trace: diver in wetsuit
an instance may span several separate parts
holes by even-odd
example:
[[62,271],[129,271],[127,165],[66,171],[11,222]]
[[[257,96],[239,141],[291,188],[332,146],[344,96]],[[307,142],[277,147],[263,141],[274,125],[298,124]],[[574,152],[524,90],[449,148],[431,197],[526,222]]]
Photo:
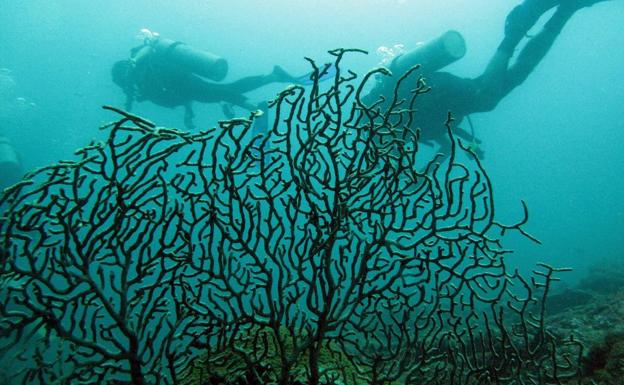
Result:
[[0,192],[5,188],[19,181],[22,177],[24,173],[20,156],[14,148],[5,131],[9,127],[14,126],[14,122],[11,122],[11,117],[21,110],[18,105],[26,100],[23,98],[16,98],[15,92],[16,84],[9,69],[4,68],[0,68]]
[[[374,103],[382,94],[387,99],[392,94],[397,78],[411,66],[423,62],[420,73],[415,73],[411,76],[424,75],[427,84],[433,90],[417,100],[417,113],[412,127],[420,130],[420,140],[426,144],[439,143],[441,153],[448,154],[449,143],[444,126],[449,110],[457,122],[461,122],[463,118],[473,113],[492,111],[502,99],[525,80],[546,54],[566,23],[577,10],[605,0],[526,0],[513,9],[507,17],[505,25],[505,35],[482,75],[475,78],[463,78],[438,69],[462,57],[465,52],[465,47],[458,43],[456,38],[451,39],[452,55],[446,52],[449,57],[440,61],[435,57],[422,57],[408,65],[400,55],[390,64],[390,70],[394,73],[394,77],[383,77],[369,95],[363,99],[365,103]],[[526,35],[529,30],[543,14],[556,7],[555,11],[539,33],[532,37],[518,54],[514,64],[509,65],[516,48]],[[413,85],[399,88],[399,98],[410,100]],[[474,135],[458,127],[453,129],[456,135],[462,138],[475,141]],[[444,49],[448,49],[448,42],[442,43]],[[481,152],[476,149],[476,154],[482,156]],[[436,63],[429,66],[429,62]]]
[[147,100],[164,107],[173,108],[180,106],[185,106],[185,125],[189,128],[193,128],[193,117],[192,102],[211,103],[221,103],[227,116],[230,112],[228,108],[232,105],[240,106],[250,111],[258,110],[258,106],[250,102],[244,94],[268,84],[276,82],[292,82],[296,80],[277,65],[270,74],[246,77],[230,83],[216,83],[224,78],[228,70],[227,62],[223,59],[204,51],[197,50],[183,43],[160,37],[157,33],[144,29],[144,44],[131,50],[131,58],[114,63],[111,73],[114,82],[123,89],[127,98],[125,108],[130,110],[134,101],[140,102]]

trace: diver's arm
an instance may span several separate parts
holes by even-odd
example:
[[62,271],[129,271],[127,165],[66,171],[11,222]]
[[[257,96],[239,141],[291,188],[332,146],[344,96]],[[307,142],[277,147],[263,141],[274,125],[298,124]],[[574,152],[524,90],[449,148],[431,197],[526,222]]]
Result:
[[185,109],[184,120],[185,127],[189,129],[194,129],[195,127],[193,120],[194,116],[195,116],[194,112],[192,108],[192,104],[190,102],[184,105]]
[[454,126],[456,127],[453,127],[453,132],[455,136],[465,140],[468,141],[473,141],[476,143],[481,143],[481,140],[480,140],[474,136],[475,135],[458,126]]
[[130,112],[132,109],[134,99],[133,96],[128,93],[126,93],[126,100],[124,106],[124,107],[127,112]]
[[131,56],[130,61],[135,67],[145,61],[146,58],[150,55],[151,55],[154,49],[151,45],[147,44],[146,44],[141,47],[134,53]]
[[133,104],[136,99],[136,89],[134,84],[130,84],[123,88],[124,93],[126,97],[125,104],[124,102],[124,107],[127,112],[131,111],[132,109]]

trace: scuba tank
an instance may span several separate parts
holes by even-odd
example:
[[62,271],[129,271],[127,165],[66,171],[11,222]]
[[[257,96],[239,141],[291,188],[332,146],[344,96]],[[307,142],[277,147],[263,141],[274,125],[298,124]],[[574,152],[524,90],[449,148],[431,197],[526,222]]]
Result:
[[0,189],[5,188],[19,181],[23,175],[22,166],[18,155],[7,138],[0,136]]
[[177,67],[186,72],[193,73],[211,80],[218,81],[222,80],[227,74],[228,70],[228,64],[225,59],[208,52],[194,48],[181,42],[159,37],[154,43],[154,48],[158,54],[167,55],[169,60]]
[[450,30],[440,36],[426,43],[422,44],[413,50],[397,57],[393,60],[390,66],[390,70],[397,75],[404,73],[417,64],[421,65],[420,70],[427,73],[434,72],[462,58],[466,52],[466,45],[463,37],[458,31]]
[[378,99],[381,95],[388,95],[394,88],[398,80],[403,74],[416,65],[420,64],[420,68],[417,71],[418,74],[430,74],[462,58],[466,52],[466,45],[463,37],[458,31],[450,30],[440,36],[428,42],[421,44],[411,51],[400,55],[394,58],[388,67],[393,74],[393,77],[381,76],[377,76],[377,81],[370,93],[363,98],[364,103],[371,103]]

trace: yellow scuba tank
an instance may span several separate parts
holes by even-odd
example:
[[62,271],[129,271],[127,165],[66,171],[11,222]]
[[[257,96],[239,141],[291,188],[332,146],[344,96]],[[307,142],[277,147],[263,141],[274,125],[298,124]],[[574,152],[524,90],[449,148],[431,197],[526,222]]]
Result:
[[22,166],[18,155],[11,144],[7,137],[0,137],[0,189],[5,188],[19,181],[23,174]]

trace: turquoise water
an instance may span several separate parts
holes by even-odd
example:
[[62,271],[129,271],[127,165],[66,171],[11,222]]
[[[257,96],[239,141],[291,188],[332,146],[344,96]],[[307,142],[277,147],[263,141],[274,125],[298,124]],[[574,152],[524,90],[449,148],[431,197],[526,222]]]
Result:
[[[168,37],[217,54],[228,59],[230,70],[226,81],[249,75],[269,73],[276,63],[295,75],[309,71],[306,55],[322,63],[330,59],[326,51],[335,47],[362,48],[370,52],[368,56],[356,55],[347,60],[349,67],[360,74],[380,64],[383,57],[377,54],[378,47],[403,44],[407,50],[452,28],[463,33],[468,46],[467,56],[446,69],[460,76],[478,77],[502,37],[504,18],[517,2],[482,0],[460,1],[355,1],[159,1],[29,1],[3,0],[0,15],[0,68],[7,68],[15,82],[15,91],[5,103],[16,103],[0,119],[0,134],[10,138],[28,170],[71,157],[75,149],[106,136],[97,127],[115,117],[99,107],[105,104],[123,107],[124,95],[110,80],[111,63],[127,57],[129,49],[141,43],[136,37],[140,28],[148,28]],[[624,2],[612,0],[578,11],[564,29],[551,50],[525,83],[503,100],[493,112],[471,115],[478,136],[483,140],[484,164],[493,182],[498,220],[512,223],[522,215],[521,199],[529,205],[530,219],[525,229],[543,242],[541,246],[512,234],[504,245],[516,251],[509,263],[524,270],[531,270],[537,261],[576,269],[566,277],[570,283],[583,276],[586,268],[608,260],[621,262],[624,243],[624,203],[621,192],[624,185],[624,119],[623,54],[621,47]],[[133,112],[165,126],[183,127],[183,109],[166,109],[147,102],[135,105]],[[197,127],[212,127],[223,115],[219,105],[195,105]],[[274,84],[249,94],[253,102],[272,98],[282,87]]]
[[[136,34],[145,27],[224,57],[230,62],[229,81],[247,75],[269,72],[275,63],[298,75],[308,70],[304,55],[322,61],[329,59],[326,50],[336,47],[355,47],[369,50],[370,55],[352,60],[350,67],[361,73],[380,63],[382,58],[376,53],[377,47],[403,44],[408,49],[449,29],[459,30],[467,40],[468,55],[447,69],[461,76],[477,76],[501,39],[503,20],[516,2],[467,1],[276,1],[105,1],[90,2],[63,0],[53,2],[4,0],[0,17],[0,66],[11,70],[16,83],[16,94],[37,105],[26,107],[3,124],[2,132],[12,139],[27,169],[69,157],[73,150],[102,135],[96,128],[111,117],[99,108],[103,104],[123,105],[123,93],[110,81],[110,64],[127,56],[130,48],[139,44]],[[622,198],[624,155],[622,148],[624,118],[622,77],[624,53],[616,48],[622,32],[619,23],[624,13],[624,4],[612,0],[577,12],[544,60],[523,85],[511,93],[493,112],[472,115],[486,155],[485,164],[494,181],[499,214],[510,221],[520,214],[519,199],[526,200],[531,211],[530,231],[544,242],[543,247],[521,241],[513,247],[528,265],[537,260],[582,268],[604,258],[619,259],[624,245],[624,202]],[[134,111],[163,125],[183,127],[182,110],[168,110],[147,102],[136,105]],[[195,106],[197,124],[208,126],[222,114],[218,105]],[[251,94],[253,101],[271,97],[280,87],[271,85]]]

